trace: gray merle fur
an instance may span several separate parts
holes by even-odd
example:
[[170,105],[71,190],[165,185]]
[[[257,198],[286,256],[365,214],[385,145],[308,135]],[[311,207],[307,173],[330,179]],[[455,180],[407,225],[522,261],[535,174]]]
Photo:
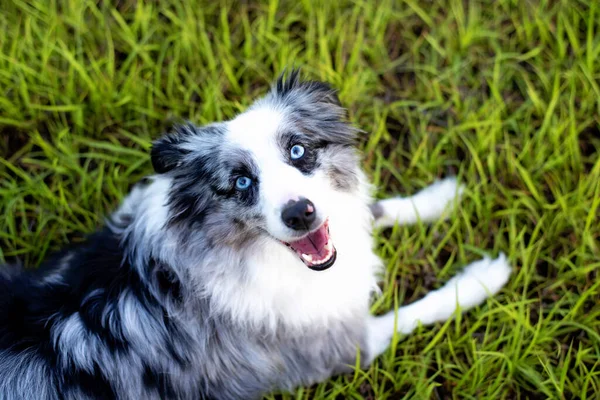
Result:
[[[246,175],[258,179],[253,160],[242,151],[229,149],[221,143],[225,128],[221,123],[199,128],[188,123],[155,142],[150,156],[156,172],[173,178],[168,198],[169,217],[161,235],[150,235],[143,229],[153,216],[136,208],[139,201],[133,198],[130,205],[84,243],[57,255],[35,270],[6,267],[0,268],[0,399],[160,399],[252,399],[274,390],[287,390],[321,381],[354,365],[357,346],[364,348],[364,321],[360,319],[334,323],[326,331],[309,329],[299,334],[291,334],[283,329],[275,334],[237,325],[225,316],[213,313],[205,297],[198,295],[198,281],[191,278],[190,259],[222,255],[231,259],[230,271],[212,271],[208,268],[199,274],[231,273],[244,282],[244,252],[249,243],[264,235],[261,218],[255,208],[260,182],[242,194],[232,189],[237,175]],[[324,167],[338,188],[348,190],[356,186],[357,157],[354,147],[357,130],[345,123],[345,113],[335,92],[325,84],[317,82],[300,82],[296,70],[286,79],[280,78],[264,101],[286,108],[290,130],[280,132],[280,141],[287,143],[302,139],[311,155],[297,169],[309,175],[317,166]],[[165,244],[170,240],[180,245],[176,252],[169,252]],[[147,184],[138,186],[140,196],[144,196]]]

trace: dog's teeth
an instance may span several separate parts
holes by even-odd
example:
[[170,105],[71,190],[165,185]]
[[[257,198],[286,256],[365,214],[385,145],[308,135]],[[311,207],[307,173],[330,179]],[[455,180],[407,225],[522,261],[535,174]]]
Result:
[[313,256],[311,255],[302,253],[302,258],[307,261],[312,263],[313,261]]

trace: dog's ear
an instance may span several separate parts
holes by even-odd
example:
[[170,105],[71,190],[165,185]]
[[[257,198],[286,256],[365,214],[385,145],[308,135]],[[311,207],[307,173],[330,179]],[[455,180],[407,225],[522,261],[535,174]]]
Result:
[[151,153],[151,162],[156,173],[160,174],[168,172],[181,164],[185,155],[190,152],[181,145],[186,141],[187,137],[193,133],[195,129],[190,123],[185,125],[175,126],[173,131],[165,135],[153,142]]
[[300,69],[294,69],[287,73],[283,72],[278,78],[273,88],[274,95],[284,99],[286,97],[295,91],[302,92],[311,96],[317,101],[323,103],[341,106],[341,103],[336,90],[333,89],[329,83],[318,81],[302,81],[300,78]]
[[156,173],[160,174],[168,172],[178,165],[181,161],[182,154],[179,149],[180,141],[176,134],[168,134],[153,142],[151,153],[151,162]]
[[335,105],[341,107],[342,105],[340,100],[338,94],[337,90],[333,89],[331,85],[325,82],[316,81],[307,82],[307,83],[311,91],[317,95],[318,95],[321,102]]

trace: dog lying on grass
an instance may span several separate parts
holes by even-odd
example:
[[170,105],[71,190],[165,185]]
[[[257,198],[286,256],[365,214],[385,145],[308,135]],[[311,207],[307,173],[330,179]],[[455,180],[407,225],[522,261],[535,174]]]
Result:
[[372,204],[369,182],[360,167],[355,141],[358,130],[348,123],[336,93],[325,83],[300,80],[296,71],[278,80],[268,94],[232,120],[204,126],[184,125],[153,143],[151,157],[156,174],[134,188],[102,229],[84,243],[59,254],[36,270],[0,268],[0,399],[74,399],[91,398],[146,399],[251,399],[272,392],[320,382],[354,367],[358,353],[363,367],[385,351],[396,332],[408,334],[418,325],[450,319],[458,307],[466,311],[500,290],[512,272],[504,256],[473,262],[444,286],[415,302],[382,316],[370,316],[369,307],[382,263],[372,250],[372,227],[438,219],[463,191],[454,179],[441,180],[410,198],[392,198]]

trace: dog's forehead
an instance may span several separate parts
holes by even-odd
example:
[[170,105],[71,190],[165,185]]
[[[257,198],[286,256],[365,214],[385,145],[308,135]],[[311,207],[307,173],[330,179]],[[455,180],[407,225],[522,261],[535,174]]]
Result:
[[276,108],[265,106],[253,108],[239,115],[235,118],[227,123],[227,140],[231,143],[254,153],[258,156],[274,146],[277,142],[277,136],[283,127],[285,119],[284,113]]

